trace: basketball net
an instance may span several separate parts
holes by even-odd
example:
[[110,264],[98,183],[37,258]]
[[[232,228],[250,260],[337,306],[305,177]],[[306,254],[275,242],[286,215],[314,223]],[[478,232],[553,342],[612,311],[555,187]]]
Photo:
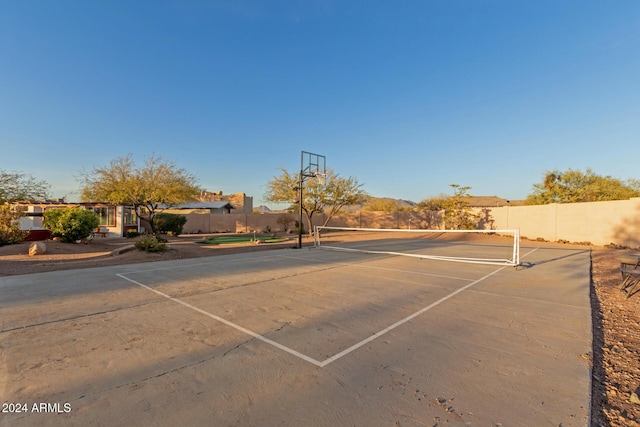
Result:
[[327,174],[325,173],[320,172],[316,172],[315,175],[315,177],[319,185],[323,186],[326,184]]

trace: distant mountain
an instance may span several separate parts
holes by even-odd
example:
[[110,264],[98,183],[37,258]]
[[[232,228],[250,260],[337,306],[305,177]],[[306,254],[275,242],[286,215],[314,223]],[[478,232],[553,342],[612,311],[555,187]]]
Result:
[[383,197],[365,196],[361,205],[354,205],[346,206],[343,210],[353,212],[361,210],[366,206],[371,206],[376,208],[372,210],[395,210],[391,208],[394,204],[397,209],[403,209],[410,208],[416,205],[418,203],[408,200],[391,198],[387,197]]
[[[357,212],[364,209],[368,209],[367,206],[372,208],[369,210],[388,211],[392,211],[396,209],[401,210],[416,207],[418,203],[408,200],[384,197],[365,196],[361,205],[351,205],[343,207],[342,212]],[[470,196],[467,200],[470,206],[477,207],[521,206],[525,202],[521,200],[509,200],[494,196]],[[261,205],[253,210],[260,213],[272,213],[285,212],[287,209],[275,210],[263,205]],[[396,208],[393,208],[394,204]]]
[[254,208],[254,211],[256,211],[260,213],[268,213],[273,211],[268,207],[264,205],[257,206],[259,207]]
[[409,200],[400,199],[388,198],[379,198],[379,199],[387,201],[392,201],[396,203],[396,205],[402,208],[407,207],[412,207],[417,205],[417,203]]

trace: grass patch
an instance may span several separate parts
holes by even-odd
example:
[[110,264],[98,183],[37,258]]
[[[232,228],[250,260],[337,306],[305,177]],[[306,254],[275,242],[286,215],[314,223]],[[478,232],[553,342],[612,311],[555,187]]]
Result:
[[255,243],[257,240],[261,243],[278,243],[288,240],[285,238],[281,238],[269,235],[256,235],[250,234],[244,235],[235,235],[213,236],[201,241],[195,243],[210,245],[229,244],[240,244]]

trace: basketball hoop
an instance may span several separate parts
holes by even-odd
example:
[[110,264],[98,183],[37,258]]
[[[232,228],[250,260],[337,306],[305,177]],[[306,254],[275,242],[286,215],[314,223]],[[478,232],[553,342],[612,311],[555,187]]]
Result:
[[302,233],[303,211],[303,191],[305,178],[315,178],[319,186],[325,186],[327,174],[326,171],[326,160],[325,156],[304,151],[301,151],[300,164],[300,171],[298,187],[299,220],[298,235],[298,248],[302,249]]
[[324,186],[326,183],[327,177],[327,173],[317,172],[314,175],[319,185]]

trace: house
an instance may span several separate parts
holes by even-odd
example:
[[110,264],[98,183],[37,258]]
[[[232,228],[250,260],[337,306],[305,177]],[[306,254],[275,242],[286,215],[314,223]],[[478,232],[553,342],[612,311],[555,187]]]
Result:
[[470,196],[465,199],[469,207],[486,208],[494,207],[513,206],[520,206],[524,204],[524,201],[520,200],[509,200],[495,196]]
[[230,214],[232,209],[236,209],[229,201],[216,201],[208,202],[204,202],[197,202],[187,203],[167,208],[162,211],[164,213],[169,213],[185,215],[190,213],[211,214]]
[[[144,231],[144,223],[138,216],[132,206],[120,206],[102,203],[69,203],[62,201],[53,201],[49,202],[17,203],[12,204],[17,209],[22,210],[26,215],[20,219],[20,229],[29,231],[30,233],[26,240],[45,240],[50,237],[50,232],[43,226],[44,214],[47,210],[72,207],[81,207],[88,210],[92,210],[99,218],[100,236],[113,238],[126,236],[127,230]],[[229,214],[234,207],[231,203],[224,201],[218,202],[202,202],[188,203],[165,209],[161,212],[185,215],[191,213],[222,214]]]
[[233,205],[236,213],[245,213],[249,214],[253,212],[253,196],[248,196],[244,193],[239,193],[224,195],[222,191],[208,192],[210,191],[202,191],[199,198],[199,201],[204,202],[228,202]]
[[125,236],[127,230],[131,229],[138,230],[139,226],[138,218],[133,207],[129,206],[118,206],[102,203],[69,203],[62,201],[48,201],[44,202],[22,203],[13,203],[14,207],[24,212],[25,216],[20,219],[20,229],[30,231],[30,235],[26,240],[37,240],[46,238],[47,234],[43,224],[45,212],[50,209],[56,209],[72,207],[81,207],[88,210],[92,210],[99,218],[99,227],[103,232],[105,237],[121,237]]

